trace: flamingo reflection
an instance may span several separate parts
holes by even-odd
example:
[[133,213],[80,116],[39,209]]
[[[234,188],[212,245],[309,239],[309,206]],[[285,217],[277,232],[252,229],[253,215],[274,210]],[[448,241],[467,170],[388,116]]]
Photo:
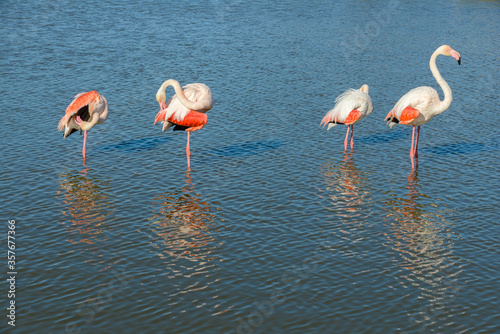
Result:
[[219,291],[223,290],[222,277],[216,273],[220,268],[219,264],[223,259],[217,255],[223,242],[217,241],[217,233],[220,227],[215,222],[218,209],[203,199],[201,194],[196,191],[196,186],[188,169],[184,180],[185,184],[180,188],[164,192],[154,197],[153,204],[153,214],[148,226],[142,232],[148,234],[152,253],[160,258],[163,264],[156,267],[159,282],[165,282],[156,291],[163,294],[163,300],[174,310],[182,310],[185,306],[184,302],[188,300],[190,307],[202,308],[213,315],[224,313],[234,306],[219,300]]
[[109,180],[104,179],[94,174],[91,169],[86,168],[82,171],[67,171],[61,174],[59,178],[59,189],[55,197],[60,200],[63,206],[61,212],[68,224],[67,226],[70,237],[68,241],[74,244],[86,245],[80,251],[94,251],[98,249],[97,244],[107,240],[104,233],[106,228],[106,223],[111,213],[108,195],[111,191]]
[[328,196],[332,203],[333,208],[342,211],[339,216],[347,217],[351,217],[366,203],[366,198],[369,194],[365,186],[366,178],[363,172],[359,171],[355,164],[352,151],[351,153],[345,153],[343,161],[340,163],[333,162],[323,167],[323,173],[327,186]]
[[417,239],[409,245],[416,250],[422,251],[428,248],[425,244],[433,244],[439,240],[439,232],[448,224],[444,219],[443,213],[447,210],[440,210],[437,201],[433,201],[430,197],[424,194],[420,193],[419,188],[420,188],[418,174],[418,170],[413,170],[407,178],[407,183],[405,187],[407,192],[404,198],[394,197],[386,202],[387,216],[394,219],[390,224],[393,232],[397,240],[404,239],[407,241]]
[[336,242],[336,246],[338,251],[346,256],[355,257],[366,256],[366,250],[352,246],[370,237],[366,232],[368,225],[373,223],[366,219],[366,215],[369,210],[370,194],[366,185],[366,173],[358,169],[354,160],[353,153],[345,153],[342,162],[333,162],[323,167],[323,173],[326,184],[326,197],[329,201],[328,209],[332,212],[330,224],[332,224],[330,234]]
[[410,311],[410,324],[427,330],[441,328],[437,331],[442,331],[443,322],[435,322],[437,317],[447,318],[448,323],[452,323],[453,307],[453,302],[460,288],[457,281],[457,275],[461,270],[457,257],[453,252],[453,245],[456,238],[446,217],[451,212],[443,208],[429,196],[422,193],[417,170],[413,170],[407,178],[407,183],[404,188],[406,193],[404,197],[398,197],[394,196],[385,203],[387,212],[386,218],[390,232],[388,245],[394,253],[397,265],[396,269],[399,283],[405,288],[412,286],[412,291],[418,291],[418,295],[408,297],[418,299],[422,308]]
[[208,203],[202,199],[200,194],[195,192],[195,186],[193,182],[189,170],[185,178],[185,185],[179,192],[174,192],[168,191],[158,195],[154,199],[153,205],[159,207],[155,210],[150,226],[155,236],[153,246],[158,250],[158,255],[164,259],[170,257],[187,259],[193,261],[212,260],[215,240],[212,233],[216,231],[216,227],[214,223],[214,214]]

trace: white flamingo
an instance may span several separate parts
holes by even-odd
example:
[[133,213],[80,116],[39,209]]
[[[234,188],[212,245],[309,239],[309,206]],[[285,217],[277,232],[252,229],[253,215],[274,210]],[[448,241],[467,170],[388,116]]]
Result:
[[328,125],[327,129],[330,129],[338,124],[344,124],[348,126],[344,143],[344,149],[347,150],[349,134],[349,130],[351,129],[351,135],[350,139],[351,151],[353,148],[353,125],[370,114],[374,110],[370,96],[368,95],[369,89],[368,85],[364,84],[360,89],[350,89],[345,92],[336,98],[334,108],[326,113],[326,114],[322,120],[321,125]]
[[[211,91],[209,87],[202,83],[196,83],[188,84],[182,88],[176,80],[170,79],[163,83],[156,93],[156,99],[160,106],[160,110],[156,116],[154,124],[160,121],[164,124],[161,130],[165,131],[174,125],[173,131],[180,130],[187,131],[187,141],[186,150],[188,169],[190,171],[190,152],[189,145],[191,132],[201,129],[207,122],[207,117],[206,112],[213,107],[213,100]],[[165,91],[168,86],[173,86],[176,94],[166,103],[166,96]]]
[[[447,45],[442,45],[434,51],[430,59],[430,68],[433,75],[443,91],[444,95],[444,101],[440,100],[438,93],[434,88],[426,86],[415,88],[411,90],[403,96],[385,118],[391,128],[398,124],[413,125],[412,141],[410,153],[413,169],[415,157],[418,165],[418,143],[420,126],[428,122],[435,116],[447,110],[451,104],[453,98],[451,89],[438,70],[436,64],[436,58],[440,55],[450,56],[456,59],[459,65],[461,64],[461,57],[459,53]],[[417,127],[416,138],[415,135],[415,127]]]

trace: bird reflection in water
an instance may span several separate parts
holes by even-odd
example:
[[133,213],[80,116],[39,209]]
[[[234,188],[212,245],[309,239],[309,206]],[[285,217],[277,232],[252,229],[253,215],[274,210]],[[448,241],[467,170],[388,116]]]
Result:
[[102,245],[96,245],[108,239],[104,235],[106,223],[111,213],[108,196],[111,191],[110,181],[95,175],[93,170],[86,168],[81,171],[67,171],[60,174],[59,181],[59,189],[55,197],[60,200],[64,208],[61,211],[65,219],[70,237],[68,241],[74,244],[86,245],[79,250],[83,252],[97,252]]
[[332,213],[332,223],[337,224],[337,228],[331,230],[332,235],[336,241],[336,247],[340,247],[339,251],[354,256],[360,256],[364,251],[356,248],[352,248],[352,244],[360,242],[366,238],[365,225],[368,222],[365,216],[368,209],[367,205],[370,201],[369,196],[370,194],[366,185],[366,177],[365,172],[360,171],[357,167],[352,152],[344,154],[344,159],[340,162],[332,162],[323,167],[323,173],[326,184],[327,197],[330,203],[328,208]]
[[[420,185],[419,186],[418,170],[413,170],[407,178],[407,183],[405,187],[407,194],[402,198],[394,197],[386,203],[387,216],[390,218],[390,226],[396,240],[400,240],[396,243],[396,250],[398,245],[403,245],[410,248],[411,251],[421,253],[435,246],[441,245],[443,240],[439,238],[441,231],[448,225],[443,216],[448,210],[440,210],[436,200],[434,203],[431,198],[419,191]],[[404,243],[398,242],[403,240]]]
[[[156,291],[162,294],[163,301],[171,307],[171,312],[175,313],[193,307],[199,308],[214,315],[224,313],[233,307],[220,300],[219,295],[220,291],[224,289],[221,276],[215,273],[221,269],[219,263],[224,260],[217,254],[223,243],[217,240],[217,233],[220,228],[215,222],[217,213],[220,209],[203,200],[201,194],[197,193],[196,186],[191,177],[191,173],[187,171],[182,188],[175,188],[155,196],[153,202],[153,215],[148,226],[143,232],[148,234],[152,248],[151,252],[160,258],[164,266],[158,264],[155,269],[158,274],[158,281],[163,282],[161,290]],[[174,327],[177,320],[171,319]]]
[[327,186],[328,196],[332,203],[334,209],[343,211],[340,215],[344,217],[351,217],[365,204],[367,195],[370,195],[365,186],[366,177],[363,172],[359,171],[355,164],[352,151],[351,153],[345,153],[343,161],[340,163],[333,162],[323,167],[323,173]]
[[460,288],[457,279],[457,274],[462,271],[457,258],[453,253],[453,247],[454,241],[457,237],[445,217],[451,213],[451,211],[440,207],[432,198],[422,193],[417,168],[409,174],[405,188],[405,197],[401,198],[394,196],[385,203],[387,221],[390,232],[386,235],[389,240],[388,246],[395,252],[396,274],[399,282],[405,289],[411,286],[413,288],[404,291],[411,293],[415,290],[417,295],[406,295],[405,298],[416,298],[422,306],[418,309],[409,311],[410,319],[410,326],[427,330],[442,330],[445,323],[453,324],[452,316],[455,312],[453,308],[453,302]]
[[185,186],[177,192],[167,191],[155,197],[153,204],[157,208],[152,218],[150,226],[154,236],[153,246],[157,251],[159,256],[164,259],[173,258],[181,258],[193,261],[212,261],[214,256],[212,253],[215,247],[214,243],[215,239],[212,234],[216,229],[214,222],[214,215],[208,203],[201,199],[201,195],[195,191],[195,186],[192,180],[190,172],[188,171],[185,178]]

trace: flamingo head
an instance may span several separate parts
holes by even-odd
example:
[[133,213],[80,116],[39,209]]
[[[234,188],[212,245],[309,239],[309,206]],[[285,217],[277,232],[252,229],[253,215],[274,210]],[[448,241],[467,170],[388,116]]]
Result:
[[159,104],[161,108],[162,109],[163,109],[167,106],[165,106],[166,98],[165,90],[160,87],[156,94],[156,99]]
[[442,54],[448,56],[450,56],[457,60],[457,61],[460,66],[461,62],[461,57],[459,53],[451,48],[451,47],[447,45],[443,45],[445,46],[442,46],[443,50]]
[[360,89],[362,91],[366,93],[367,95],[369,91],[369,86],[367,84],[363,84]]

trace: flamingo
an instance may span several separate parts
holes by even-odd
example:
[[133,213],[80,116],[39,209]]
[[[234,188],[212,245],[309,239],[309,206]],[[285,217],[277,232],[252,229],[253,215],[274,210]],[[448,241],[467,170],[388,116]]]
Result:
[[58,131],[64,130],[63,138],[67,137],[77,130],[84,131],[84,140],[82,153],[85,160],[86,156],[86,149],[87,133],[94,125],[104,123],[108,116],[108,104],[106,98],[96,91],[78,93],[67,108],[65,114],[58,123]]
[[369,88],[367,84],[363,84],[360,89],[349,89],[336,98],[334,108],[326,113],[322,120],[321,125],[325,125],[328,124],[327,131],[338,124],[343,124],[347,125],[347,130],[344,145],[344,150],[347,151],[349,132],[351,129],[350,145],[353,150],[353,125],[368,115],[373,111],[373,107],[371,99],[368,94]]
[[[385,118],[391,129],[398,123],[413,126],[412,139],[410,154],[413,170],[414,166],[414,159],[418,163],[418,143],[420,126],[428,122],[435,116],[447,110],[451,104],[452,100],[452,93],[451,89],[438,70],[436,64],[436,58],[440,55],[450,56],[456,59],[459,66],[461,63],[461,57],[459,53],[447,45],[442,45],[434,51],[429,62],[431,71],[444,93],[444,101],[440,100],[438,93],[434,88],[426,86],[415,88],[411,90],[403,96]],[[416,136],[415,135],[415,127],[417,127]]]
[[[211,91],[209,87],[202,83],[196,83],[188,84],[181,88],[180,84],[176,80],[170,79],[163,83],[156,93],[156,99],[160,106],[160,110],[155,118],[154,124],[160,121],[163,123],[162,131],[168,130],[174,124],[174,131],[180,130],[187,132],[187,138],[186,153],[187,157],[188,171],[190,170],[190,152],[189,145],[191,132],[201,129],[207,122],[207,117],[206,112],[213,107],[213,100]],[[166,98],[165,89],[170,86],[174,87],[176,94],[165,104]]]

